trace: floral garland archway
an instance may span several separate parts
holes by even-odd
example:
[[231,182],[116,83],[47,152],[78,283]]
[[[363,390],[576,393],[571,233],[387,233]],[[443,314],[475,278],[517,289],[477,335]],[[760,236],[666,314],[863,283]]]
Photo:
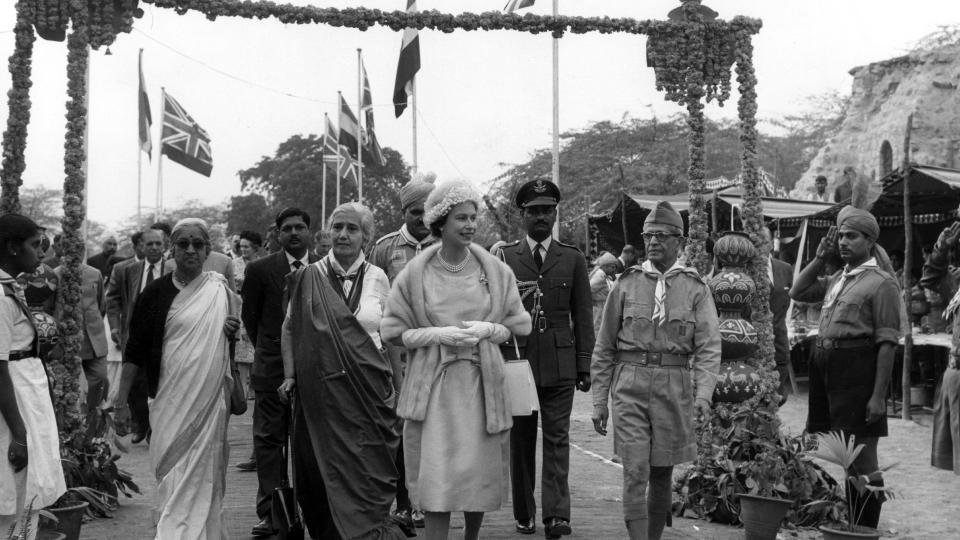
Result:
[[[738,108],[743,152],[741,162],[744,196],[744,226],[761,253],[767,253],[756,163],[756,96],[752,38],[763,26],[759,20],[740,16],[727,21],[715,19],[716,14],[695,0],[683,0],[668,21],[503,14],[498,12],[452,15],[431,11],[412,13],[361,8],[342,9],[232,0],[142,0],[157,7],[170,8],[181,14],[196,10],[212,21],[220,17],[273,18],[287,24],[325,24],[365,30],[376,25],[398,31],[408,28],[450,31],[507,30],[536,34],[548,32],[558,39],[567,33],[626,33],[648,36],[647,64],[655,69],[657,89],[665,92],[665,98],[686,107],[688,116],[690,223],[687,259],[702,271],[708,258],[704,249],[707,231],[704,177],[704,102],[723,102],[731,96],[731,70],[734,66],[739,90]],[[62,39],[67,30],[68,68],[67,130],[65,139],[63,244],[65,269],[62,286],[65,308],[60,326],[65,345],[64,360],[52,366],[60,398],[56,404],[64,448],[77,448],[82,426],[77,400],[80,371],[80,260],[83,247],[81,227],[85,217],[84,197],[85,175],[86,79],[89,50],[112,44],[119,33],[130,32],[134,18],[142,15],[135,0],[18,0],[14,51],[8,62],[13,84],[8,96],[9,115],[3,138],[3,158],[0,173],[0,213],[18,211],[30,106],[29,94],[33,43],[36,33],[48,39]],[[753,306],[760,345],[752,363],[763,373],[763,389],[748,401],[737,405],[717,404],[714,417],[728,420],[746,407],[771,406],[776,386],[765,261],[759,254],[747,270],[758,286]],[[698,427],[701,449],[696,467],[711,453],[718,437],[715,421],[700,419]]]

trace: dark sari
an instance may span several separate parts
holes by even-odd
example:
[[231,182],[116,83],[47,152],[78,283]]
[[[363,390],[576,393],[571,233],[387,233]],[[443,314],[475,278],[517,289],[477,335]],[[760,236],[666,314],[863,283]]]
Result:
[[312,536],[324,538],[365,539],[402,539],[407,537],[391,520],[389,511],[396,494],[398,473],[394,464],[399,442],[398,421],[392,406],[393,387],[379,350],[348,308],[343,298],[315,264],[288,277],[290,296],[289,316],[285,324],[293,338],[293,352],[297,383],[294,446],[298,498]]

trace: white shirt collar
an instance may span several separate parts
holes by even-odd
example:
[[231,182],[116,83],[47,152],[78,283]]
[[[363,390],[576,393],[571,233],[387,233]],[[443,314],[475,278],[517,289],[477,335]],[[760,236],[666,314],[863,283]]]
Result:
[[299,260],[301,262],[301,266],[306,266],[309,262],[309,251],[305,252],[303,256],[299,259],[297,259],[291,255],[288,251],[284,251],[287,260],[288,266],[292,267],[295,261]]
[[528,235],[526,239],[531,252],[532,253],[538,243],[541,244],[545,251],[545,252],[549,250],[549,247],[552,241],[552,236],[548,236],[547,238],[542,241],[538,242],[532,238]]

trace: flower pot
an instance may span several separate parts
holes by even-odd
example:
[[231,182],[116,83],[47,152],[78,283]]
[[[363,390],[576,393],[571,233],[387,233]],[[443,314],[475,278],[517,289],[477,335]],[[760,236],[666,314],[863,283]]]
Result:
[[54,523],[45,519],[41,519],[41,529],[51,531],[61,532],[64,536],[65,540],[79,540],[83,516],[89,503],[85,502],[80,502],[70,506],[57,508],[49,507],[45,509],[57,517],[58,522]]
[[41,528],[37,532],[36,540],[66,540],[67,536],[65,534],[58,532]]
[[853,530],[847,530],[824,525],[819,527],[819,529],[823,535],[823,540],[846,540],[850,539],[867,540],[878,540],[881,536],[878,530],[871,528],[857,525],[853,526]]
[[775,540],[780,527],[781,522],[794,501],[746,494],[741,494],[739,498],[741,508],[740,517],[745,529],[745,540]]

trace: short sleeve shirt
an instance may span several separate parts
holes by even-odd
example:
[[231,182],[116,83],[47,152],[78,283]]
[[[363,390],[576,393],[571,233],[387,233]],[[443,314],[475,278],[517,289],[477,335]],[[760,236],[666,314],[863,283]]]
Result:
[[[0,299],[0,361],[9,361],[10,351],[21,351],[30,349],[34,339],[34,330],[27,317],[14,298],[4,295]],[[0,279],[9,279],[8,275],[0,271]]]
[[[848,280],[831,306],[822,308],[819,324],[819,337],[832,339],[873,338],[875,343],[890,342],[897,345],[901,334],[900,321],[900,291],[893,277],[879,269],[868,269]],[[828,278],[819,280],[797,297],[799,301],[822,301],[828,290],[841,278],[842,272],[838,272]]]

